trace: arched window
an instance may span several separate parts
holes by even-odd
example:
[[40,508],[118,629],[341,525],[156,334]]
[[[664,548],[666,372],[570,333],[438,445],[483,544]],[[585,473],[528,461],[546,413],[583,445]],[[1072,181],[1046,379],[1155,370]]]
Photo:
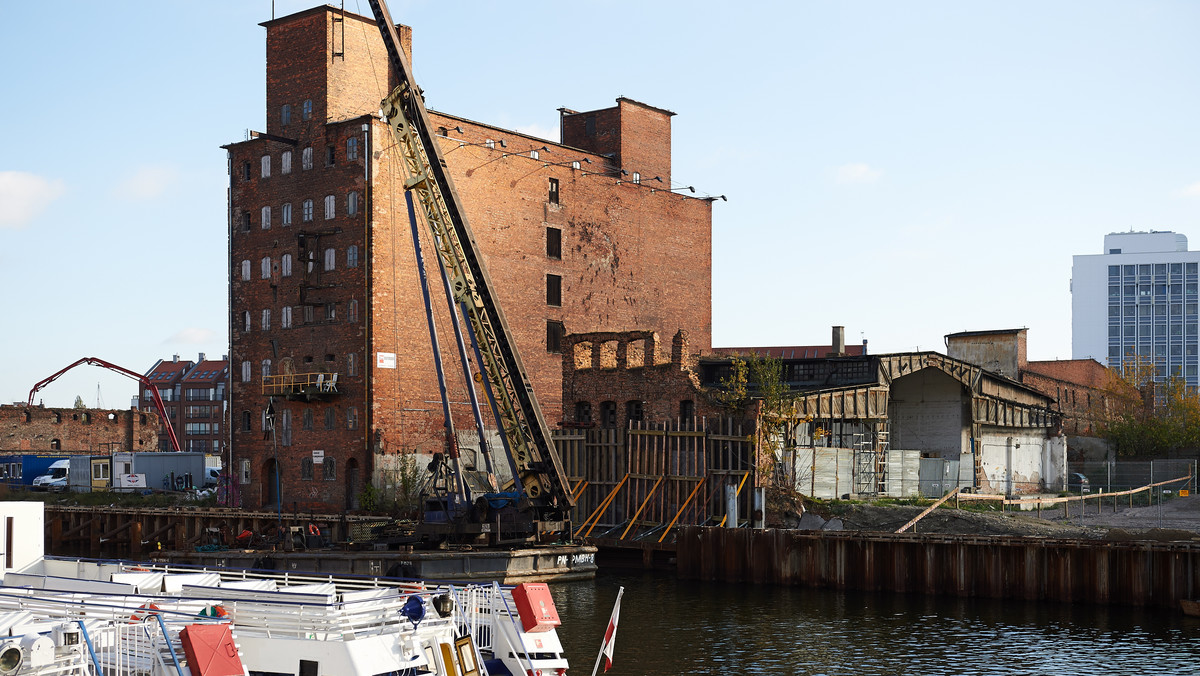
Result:
[[347,213],[350,217],[356,215],[358,211],[358,205],[359,195],[357,191],[352,191],[348,193],[347,200]]
[[263,155],[261,158],[261,177],[264,178],[270,177],[271,173],[271,159],[270,155]]
[[325,481],[331,481],[336,480],[336,463],[335,459],[329,456],[325,456],[322,463],[323,467],[324,477]]
[[349,322],[353,323],[358,321],[358,304],[357,300],[353,299],[349,301],[347,313]]
[[262,279],[269,279],[271,275],[271,259],[269,256],[261,259],[260,264],[260,275]]
[[282,205],[281,220],[281,224],[286,227],[292,224],[292,207],[291,203],[286,203]]
[[324,255],[324,270],[331,271],[335,269],[336,263],[336,249],[332,248],[326,248]]
[[357,429],[358,424],[357,411],[356,407],[348,407],[346,413],[347,425],[347,429],[352,430]]
[[284,306],[281,311],[280,326],[285,329],[292,327],[292,306]]
[[247,332],[251,331],[251,315],[249,311],[244,311],[243,316],[243,331]]
[[311,99],[306,99],[302,105],[302,120],[306,121],[311,119],[313,110],[313,104]]
[[301,459],[301,479],[304,480],[309,481],[313,479],[313,461],[311,457],[305,457]]
[[579,401],[575,403],[575,423],[588,424],[592,422],[592,416],[591,403],[588,401]]
[[251,378],[251,362],[247,360],[242,362],[242,382],[249,382]]
[[330,407],[325,409],[324,419],[325,417],[325,429],[330,430],[334,429],[336,425],[336,414],[333,408]]
[[271,309],[262,309],[262,316],[261,327],[263,331],[269,331],[271,327]]
[[347,160],[356,160],[358,157],[358,137],[352,136],[346,140],[346,156]]
[[281,125],[285,126],[291,123],[291,108],[290,104],[284,104],[281,109]]
[[600,403],[600,417],[599,422],[602,427],[616,427],[617,423],[617,410],[616,403],[612,401],[605,401]]
[[244,282],[250,280],[251,272],[251,265],[249,260],[243,260],[241,263],[241,278]]
[[324,199],[324,216],[326,220],[333,219],[336,215],[336,201],[334,195],[327,195]]
[[281,158],[281,173],[285,175],[291,173],[292,167],[292,151],[288,150],[282,153]]
[[305,408],[302,418],[302,426],[304,430],[312,430],[314,422],[314,417],[311,409]]
[[292,274],[292,254],[284,254],[281,258],[281,277],[290,277]]
[[347,250],[347,268],[353,268],[358,267],[358,247],[355,245],[351,245]]
[[312,168],[312,147],[307,147],[302,150],[302,169],[307,170]]
[[264,359],[261,363],[261,374],[263,378],[268,378],[271,374],[271,359]]
[[313,220],[313,208],[314,210],[313,200],[307,199],[302,202],[302,220],[305,222],[309,222]]
[[349,353],[347,356],[347,372],[349,376],[356,376],[357,374],[356,353]]
[[643,421],[643,402],[640,400],[628,400],[625,405],[627,421]]
[[251,432],[251,414],[249,410],[243,410],[241,416],[241,432]]
[[261,208],[261,228],[265,230],[271,228],[271,206],[265,206]]

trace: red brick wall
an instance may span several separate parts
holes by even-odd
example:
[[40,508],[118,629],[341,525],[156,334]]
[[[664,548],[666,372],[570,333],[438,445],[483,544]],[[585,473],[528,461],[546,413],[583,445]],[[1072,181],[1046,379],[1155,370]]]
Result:
[[1103,422],[1111,413],[1137,399],[1137,392],[1130,391],[1124,399],[1118,395],[1114,402],[1114,392],[1121,391],[1120,383],[1113,381],[1109,369],[1091,359],[1044,361],[1027,362],[1021,376],[1021,382],[1056,400],[1057,409],[1062,413],[1064,431],[1069,434],[1085,436],[1098,436]]
[[61,451],[92,453],[146,451],[155,451],[160,418],[156,413],[131,410],[114,410],[30,407],[0,405],[0,451],[54,451],[52,440],[59,440]]
[[[345,60],[330,58],[332,11],[320,8],[268,23],[268,130],[278,122],[280,104],[291,102],[293,124],[276,132],[299,141],[296,147],[260,138],[232,145],[231,304],[232,429],[235,459],[252,459],[251,483],[242,491],[246,505],[261,506],[267,492],[265,471],[277,453],[261,429],[261,360],[271,357],[274,374],[288,358],[298,373],[325,368],[324,355],[333,353],[339,393],[325,401],[276,401],[275,409],[292,411],[292,446],[278,448],[286,503],[320,510],[347,506],[363,484],[347,488],[341,469],[352,459],[369,478],[374,454],[443,450],[442,414],[412,245],[398,155],[385,125],[371,120],[370,152],[346,162],[344,138],[359,131],[367,117],[325,124],[326,116],[337,120],[378,109],[383,46],[372,21],[365,31],[348,16]],[[561,321],[568,331],[615,331],[638,325],[665,331],[687,326],[694,348],[711,346],[711,203],[657,189],[670,183],[634,185],[595,172],[607,161],[598,155],[441,113],[432,113],[432,125],[449,129],[439,143],[523,361],[551,427],[561,419],[562,355],[546,351],[547,321]],[[473,428],[431,242],[423,221],[420,228],[455,422],[459,428]],[[302,323],[300,233],[338,251],[337,270],[315,275],[304,299],[337,304],[337,320]],[[300,480],[301,460],[319,448],[339,463],[339,479],[332,482]],[[669,117],[639,104],[633,107],[664,118],[652,141],[669,164]],[[547,304],[547,274],[561,276],[562,300],[558,307]],[[356,219],[345,215],[346,193],[354,189],[367,200]],[[561,258],[547,256],[547,227],[561,230]],[[635,119],[621,141],[628,146],[655,121]],[[397,369],[374,369],[376,353],[396,353]],[[323,216],[323,197],[335,194],[339,216],[327,222]],[[308,97],[314,101],[313,122],[300,124],[300,103]],[[279,328],[282,306],[294,305],[294,329]],[[345,268],[345,252],[350,245],[359,247],[359,268]],[[280,153],[293,150],[292,174],[281,175]],[[293,254],[293,277],[281,277],[281,254]],[[314,222],[302,223],[302,200],[314,200]],[[292,203],[293,225],[280,225],[282,203]],[[313,147],[314,168],[301,169],[301,150]],[[549,203],[549,178],[559,181],[559,205]],[[260,177],[260,156],[271,154],[271,177]],[[336,430],[324,431],[324,409],[335,410]],[[260,279],[260,259],[272,257],[271,279]],[[346,355],[358,358],[359,376],[346,375]],[[272,206],[272,227],[262,230],[260,209]],[[313,410],[314,431],[300,429],[305,409]],[[261,330],[261,310],[272,309],[272,330]],[[358,430],[346,429],[346,411],[357,409]],[[358,322],[346,321],[349,301],[358,301]],[[251,382],[241,381],[241,361],[251,361]],[[240,261],[251,261],[251,279],[241,281]],[[325,167],[325,146],[334,145],[337,161]],[[241,411],[251,412],[251,432],[242,432]],[[251,311],[251,331],[244,331],[242,312]],[[250,232],[242,232],[243,212],[250,214]],[[251,180],[244,180],[241,167],[251,162]],[[370,155],[370,182],[363,176]],[[569,162],[586,158],[576,170]]]
[[618,427],[628,427],[626,403],[631,400],[642,401],[644,420],[656,422],[679,419],[681,402],[692,401],[696,417],[715,417],[721,412],[701,388],[695,366],[695,355],[689,350],[689,337],[685,331],[677,332],[670,343],[664,345],[657,333],[650,331],[627,331],[623,332],[592,332],[568,335],[563,363],[563,392],[564,416],[572,427],[576,402],[587,402],[590,406],[592,426],[601,426],[600,413],[602,402],[611,401],[616,405]]

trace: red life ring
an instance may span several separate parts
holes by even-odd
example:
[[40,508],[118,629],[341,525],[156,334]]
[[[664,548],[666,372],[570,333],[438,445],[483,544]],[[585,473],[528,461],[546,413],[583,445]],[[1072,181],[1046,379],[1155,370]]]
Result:
[[321,535],[319,528],[314,524],[309,524],[308,531],[310,535],[319,536]]
[[[148,603],[140,606],[138,610],[133,613],[130,617],[131,623],[137,623],[158,614],[159,608],[155,603]],[[144,613],[140,611],[149,611]]]

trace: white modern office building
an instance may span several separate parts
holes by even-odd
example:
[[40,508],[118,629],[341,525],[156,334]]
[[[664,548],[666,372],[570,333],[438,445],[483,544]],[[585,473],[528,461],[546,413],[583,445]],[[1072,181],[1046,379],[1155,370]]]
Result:
[[1072,303],[1072,352],[1074,358],[1092,358],[1116,368],[1133,356],[1147,364],[1151,359],[1158,379],[1180,375],[1192,386],[1199,385],[1198,366],[1200,339],[1197,329],[1199,251],[1188,251],[1186,236],[1172,232],[1151,232],[1110,233],[1104,237],[1104,253],[1074,256],[1071,281]]

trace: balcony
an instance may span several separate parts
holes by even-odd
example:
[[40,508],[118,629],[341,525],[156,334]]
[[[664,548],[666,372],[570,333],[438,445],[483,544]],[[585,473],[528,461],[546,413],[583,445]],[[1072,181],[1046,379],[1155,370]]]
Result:
[[302,400],[306,401],[327,400],[338,394],[338,373],[302,373],[265,376],[262,383],[262,394],[268,396],[282,396],[290,400]]

